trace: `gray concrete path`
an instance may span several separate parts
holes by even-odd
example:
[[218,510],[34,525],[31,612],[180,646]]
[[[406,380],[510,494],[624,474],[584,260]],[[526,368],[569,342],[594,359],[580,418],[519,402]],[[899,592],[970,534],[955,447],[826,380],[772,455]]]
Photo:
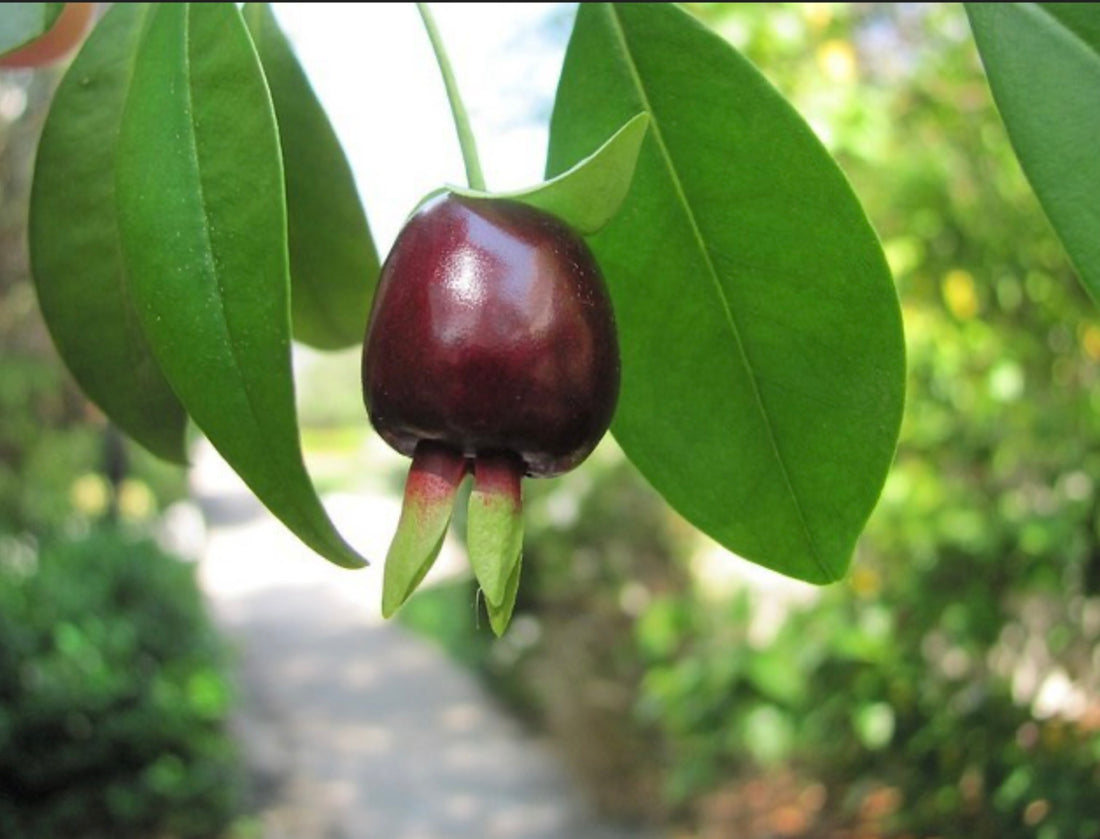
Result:
[[[333,567],[303,547],[265,512],[216,456],[202,448],[194,470],[193,485],[208,524],[201,559],[201,580],[217,617],[237,646],[243,706],[238,726],[259,785],[265,839],[624,839],[632,835],[598,823],[586,809],[583,792],[575,787],[546,744],[531,735],[494,704],[474,678],[445,657],[436,647],[379,617],[381,567],[352,572]],[[352,543],[372,557],[382,557],[397,518],[398,500],[384,495],[326,498],[331,515]],[[465,562],[456,546],[447,544],[435,575],[459,573]]]

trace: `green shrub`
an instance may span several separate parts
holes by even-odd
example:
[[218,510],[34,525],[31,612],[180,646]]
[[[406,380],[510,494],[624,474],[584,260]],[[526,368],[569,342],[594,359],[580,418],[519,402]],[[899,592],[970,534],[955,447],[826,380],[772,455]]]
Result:
[[83,837],[212,837],[221,834],[236,812],[240,783],[235,752],[224,728],[230,701],[222,647],[204,611],[191,566],[161,552],[153,543],[104,529],[77,541],[53,543],[38,551],[29,542],[10,539],[0,542],[0,834],[9,839],[43,839],[69,835]]
[[[877,591],[859,591],[858,579],[847,587],[828,590],[812,605],[794,609],[771,639],[754,639],[751,627],[755,610],[749,594],[714,602],[682,596],[656,600],[639,623],[638,641],[648,663],[638,710],[668,754],[666,790],[672,801],[708,826],[700,835],[726,835],[752,801],[720,821],[703,806],[717,790],[740,790],[748,783],[783,796],[768,803],[799,809],[802,827],[785,831],[790,836],[826,836],[828,824],[884,836],[939,836],[948,839],[1084,839],[1100,832],[1095,802],[1100,783],[1100,736],[1094,719],[1039,715],[1014,697],[1010,680],[977,657],[965,658],[960,648],[941,650],[946,637],[927,631],[913,637],[912,604],[897,605]],[[784,788],[793,773],[800,779],[794,791]],[[807,790],[817,790],[813,806],[806,805]]]

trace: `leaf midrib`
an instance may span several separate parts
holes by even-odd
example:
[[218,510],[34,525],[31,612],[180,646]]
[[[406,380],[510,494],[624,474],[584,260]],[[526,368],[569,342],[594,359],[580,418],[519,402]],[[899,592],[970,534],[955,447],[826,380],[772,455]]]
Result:
[[[266,427],[259,420],[260,415],[246,377],[242,375],[242,365],[233,340],[227,312],[223,303],[226,293],[221,274],[213,260],[214,245],[209,225],[208,205],[202,175],[202,169],[199,159],[197,134],[195,128],[192,86],[190,29],[191,19],[190,3],[184,14],[184,57],[188,134],[190,142],[191,161],[194,170],[199,200],[203,209],[201,226],[206,245],[203,256],[208,271],[214,277],[218,290],[218,310],[223,327],[224,344],[228,348],[235,374],[241,385],[253,426],[258,429]],[[300,499],[292,493],[289,497],[291,505],[300,515],[302,524],[313,530],[315,539],[321,544],[326,544],[330,541],[315,529],[312,512],[302,507]],[[289,465],[292,471],[304,472],[292,458]],[[275,484],[283,498],[288,496]]]
[[652,132],[687,220],[728,323],[741,360],[748,373],[755,403],[763,419],[769,442],[776,460],[813,560],[828,579],[836,577],[821,556],[805,515],[802,503],[795,489],[774,428],[760,389],[756,371],[747,351],[735,316],[723,288],[710,251],[704,239],[671,154],[665,142],[661,126],[633,57],[626,34],[613,3],[603,5],[609,15],[614,33],[619,39],[629,72],[646,112],[650,115]]

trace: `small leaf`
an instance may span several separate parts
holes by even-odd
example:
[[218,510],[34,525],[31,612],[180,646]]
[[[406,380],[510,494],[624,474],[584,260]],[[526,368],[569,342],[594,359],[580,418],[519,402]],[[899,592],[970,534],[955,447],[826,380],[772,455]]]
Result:
[[966,9],[994,97],[1023,170],[1094,301],[1100,304],[1100,109],[1100,4],[966,3]]
[[548,212],[564,220],[580,233],[590,236],[600,231],[617,213],[630,188],[639,152],[649,124],[649,115],[643,112],[632,117],[594,152],[560,175],[535,186],[511,192],[491,193],[449,185],[447,189],[458,194],[478,198],[493,197],[517,200]]
[[66,3],[4,3],[0,14],[0,57],[21,47],[45,34],[57,20]]
[[385,561],[383,584],[382,611],[384,617],[390,618],[415,590],[438,557],[452,516],[456,493],[466,472],[466,462],[462,456],[442,447],[422,442],[416,449],[406,484],[403,505],[396,532]]
[[691,522],[732,551],[785,574],[821,584],[844,574],[857,538],[881,490],[897,441],[904,396],[904,348],[899,305],[876,235],[837,166],[797,113],[755,68],[719,37],[672,4],[580,4],[552,116],[548,174],[563,171],[627,118],[643,110],[651,119],[627,202],[606,228],[590,240],[611,289],[622,352],[622,389],[612,432],[630,459],[661,494]]
[[370,303],[379,272],[379,260],[358,194],[351,168],[328,119],[268,4],[248,3],[243,12],[264,69],[277,119],[286,180],[293,333],[296,339],[316,348],[329,350],[362,344]]
[[467,524],[467,547],[471,566],[490,606],[497,607],[504,605],[509,583],[519,563],[523,537],[521,483],[523,472],[522,463],[510,456],[477,456],[474,467],[474,485],[469,497]]
[[86,394],[124,431],[156,455],[174,462],[184,462],[186,414],[157,365],[138,320],[122,255],[116,203],[114,174],[117,142],[140,34],[150,7],[146,4],[115,4],[94,29],[57,88],[39,143],[29,213],[29,243],[33,277],[42,313],[63,361]]
[[192,418],[263,503],[306,544],[335,563],[355,568],[364,563],[334,529],[310,482],[303,463],[296,420],[290,350],[289,284],[286,232],[285,195],[275,122],[263,75],[246,28],[234,4],[155,4],[139,50],[116,157],[118,203],[123,247],[139,318],[162,370]]

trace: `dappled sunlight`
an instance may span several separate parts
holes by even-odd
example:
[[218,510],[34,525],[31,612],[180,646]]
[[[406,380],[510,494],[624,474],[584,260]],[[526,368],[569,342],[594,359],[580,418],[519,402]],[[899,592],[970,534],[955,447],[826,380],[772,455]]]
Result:
[[[203,588],[239,651],[246,750],[263,761],[264,741],[277,730],[288,744],[265,768],[277,777],[279,792],[270,802],[261,802],[260,818],[274,837],[316,835],[355,828],[356,835],[414,839],[444,835],[512,839],[552,839],[598,835],[585,800],[554,761],[550,750],[503,712],[469,673],[462,671],[441,651],[380,618],[382,561],[399,513],[399,495],[375,486],[389,456],[365,438],[366,453],[351,452],[351,459],[373,461],[372,476],[358,483],[355,475],[343,475],[343,489],[324,495],[325,507],[342,533],[374,563],[354,572],[327,563],[303,546],[257,502],[207,443],[195,448],[191,481],[194,497],[210,522],[198,568]],[[452,532],[425,586],[470,577],[465,554]]]
[[[377,490],[360,494],[349,491],[331,493],[324,498],[327,510],[342,534],[373,563],[367,569],[345,570],[326,562],[292,536],[255,498],[208,444],[202,443],[195,451],[191,482],[196,500],[209,519],[218,522],[220,510],[232,511],[232,521],[222,523],[207,544],[200,572],[204,587],[215,598],[243,597],[255,591],[285,586],[324,585],[360,610],[365,619],[380,620],[382,562],[400,513],[400,497],[392,492]],[[429,578],[429,583],[467,571],[464,550],[449,536]]]
[[[356,830],[355,835],[415,839],[419,837],[458,836],[536,839],[591,835],[582,799],[542,745],[496,707],[473,678],[445,658],[443,652],[408,634],[395,624],[367,625],[339,593],[324,584],[299,584],[254,592],[219,604],[225,624],[240,650],[246,716],[260,716],[244,728],[261,741],[275,727],[290,740],[278,768],[282,796],[309,808],[296,813],[282,803],[260,812],[266,827],[279,836],[321,835],[324,830]],[[295,833],[305,825],[322,832]]]
[[[55,77],[0,73],[0,745],[0,835],[34,802],[45,802],[42,836],[72,835],[49,820],[67,812],[179,819],[157,836],[228,834],[233,839],[867,839],[1083,839],[1100,835],[1100,328],[1094,307],[1038,204],[996,110],[963,7],[947,4],[688,4],[688,9],[739,48],[795,107],[834,159],[883,245],[849,270],[826,260],[847,231],[798,230],[825,250],[787,268],[805,286],[776,275],[785,313],[831,306],[843,283],[894,282],[905,332],[905,411],[893,463],[843,579],[822,588],[771,572],[704,537],[652,487],[609,434],[581,468],[553,480],[525,480],[522,561],[512,625],[495,638],[466,557],[467,480],[433,569],[392,621],[381,619],[383,563],[398,523],[408,463],[369,427],[361,386],[361,346],[330,353],[293,346],[295,410],[307,474],[336,530],[372,565],[347,571],[304,547],[193,428],[187,468],[158,464],[136,445],[123,447],[102,413],[80,395],[52,345],[30,277],[26,225],[36,142]],[[824,532],[856,503],[844,490],[846,461],[799,438],[802,427],[832,428],[838,452],[867,442],[903,372],[877,390],[838,386],[789,416],[768,406],[798,389],[759,364],[761,352],[783,355],[795,384],[836,359],[805,336],[770,331],[781,318],[741,306],[736,347],[699,343],[707,352],[727,350],[746,365],[747,417],[766,428],[764,459],[748,446],[727,457],[748,432],[722,424],[717,406],[729,382],[695,379],[658,345],[651,382],[624,367],[624,404],[652,396],[653,412],[612,427],[652,477],[687,476],[678,499],[709,492],[722,531],[766,551],[821,518]],[[381,256],[425,192],[462,175],[438,75],[411,6],[287,4],[276,8],[346,150]],[[527,186],[541,176],[549,116],[573,7],[515,4],[437,5],[495,188]],[[768,243],[789,205],[769,222],[754,200],[711,217],[703,205],[692,236],[710,242],[712,226],[745,225],[735,250]],[[683,159],[676,188],[719,204],[741,173],[699,174]],[[838,356],[870,380],[890,363],[865,329]],[[669,455],[684,439],[680,417],[707,442],[707,481]],[[668,152],[686,121],[653,121],[642,156]],[[681,256],[658,229],[637,241],[671,264]],[[830,402],[852,405],[853,431],[814,414]],[[752,515],[778,496],[794,513],[770,520]],[[813,175],[787,150],[777,177]],[[791,189],[791,218],[821,195]],[[89,782],[98,756],[121,779]],[[668,400],[664,365],[688,384]],[[838,489],[836,496],[801,504],[815,484]],[[778,493],[759,492],[763,473],[782,474]],[[744,254],[698,253],[724,269]],[[744,277],[710,301],[731,307]],[[722,124],[713,107],[699,115],[695,129]],[[696,323],[668,334],[694,340]]]

